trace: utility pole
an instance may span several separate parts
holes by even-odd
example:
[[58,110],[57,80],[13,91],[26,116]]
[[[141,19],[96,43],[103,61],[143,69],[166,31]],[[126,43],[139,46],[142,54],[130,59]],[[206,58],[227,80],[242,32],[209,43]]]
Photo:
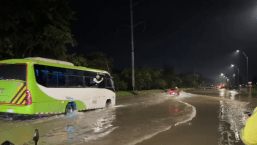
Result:
[[131,14],[130,12],[131,18],[131,40],[132,54],[132,82],[133,92],[134,90],[135,85],[134,70],[134,43],[133,28],[134,28],[133,21],[133,11],[132,0],[130,0],[130,8]]
[[245,84],[248,84],[248,58],[245,54],[244,51],[243,53],[245,56],[247,60],[247,83]]
[[106,63],[108,70],[108,71],[111,76],[110,72],[107,61],[107,60],[106,58]]
[[194,88],[195,86],[195,66],[194,68]]
[[[138,2],[133,5],[132,0],[130,0],[130,9],[131,23],[131,27],[130,25],[131,29],[131,43],[132,53],[131,51],[132,59],[132,84],[133,90],[134,92],[135,84],[135,80],[134,65],[134,35],[133,30],[134,32],[134,27],[135,27],[140,24],[143,23],[147,23],[144,21],[140,22],[135,25],[133,23],[133,7],[137,5],[137,4],[141,2],[141,1]],[[143,32],[145,30],[145,26],[144,28]]]

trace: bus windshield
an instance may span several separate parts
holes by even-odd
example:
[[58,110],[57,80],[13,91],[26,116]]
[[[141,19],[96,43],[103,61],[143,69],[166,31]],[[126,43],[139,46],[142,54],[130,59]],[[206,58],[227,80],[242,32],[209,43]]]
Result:
[[0,65],[0,80],[12,79],[17,80],[21,80],[26,81],[26,65],[18,65],[12,64],[10,65]]

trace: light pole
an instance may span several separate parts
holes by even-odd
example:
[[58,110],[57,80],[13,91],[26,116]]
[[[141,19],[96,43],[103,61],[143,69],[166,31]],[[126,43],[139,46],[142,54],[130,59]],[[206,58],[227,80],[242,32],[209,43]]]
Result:
[[223,84],[223,81],[222,76],[225,74],[221,73],[221,84]]
[[233,88],[235,87],[235,74],[233,74],[233,82],[234,80],[233,85],[234,85]]
[[221,79],[222,87],[224,83],[225,85],[225,81],[224,78],[226,78],[226,77],[222,72],[221,75]]
[[[247,83],[245,84],[248,84],[248,58],[243,51],[242,52],[246,58],[247,62]],[[237,50],[237,52],[240,52],[240,50]]]
[[235,67],[234,66],[238,69],[238,88],[239,86],[239,68],[236,66],[232,64],[231,63],[231,67]]

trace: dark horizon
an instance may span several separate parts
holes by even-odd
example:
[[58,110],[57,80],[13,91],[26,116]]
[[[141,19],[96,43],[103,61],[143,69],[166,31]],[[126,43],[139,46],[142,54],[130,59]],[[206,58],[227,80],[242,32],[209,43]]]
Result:
[[[229,67],[231,63],[236,64],[239,68],[244,82],[246,82],[246,58],[242,53],[236,54],[237,49],[242,50],[249,58],[249,81],[253,79],[254,74],[257,72],[256,65],[257,58],[253,55],[257,52],[255,48],[257,42],[254,41],[255,31],[257,28],[254,24],[257,22],[256,12],[254,8],[257,4],[257,2],[252,0],[246,2],[241,0],[236,2],[231,0],[224,1],[220,0],[215,1],[209,0],[203,0],[193,1],[187,0],[182,2],[160,1],[146,0],[134,7],[134,25],[142,21],[146,21],[146,29],[143,33],[144,24],[139,25],[134,29],[135,49],[135,67],[147,66],[154,69],[162,69],[164,65],[169,65],[174,67],[177,73],[195,72],[202,74],[205,77],[213,79],[219,77],[220,73],[224,73],[231,79],[233,74],[237,74],[237,70]],[[130,12],[129,1],[124,1],[112,0],[110,1],[101,1],[93,2],[88,5],[84,2],[70,1],[71,9],[76,12],[75,17],[78,19],[72,23],[72,31],[75,38],[78,42],[78,46],[68,48],[68,53],[87,54],[94,51],[99,51],[105,53],[107,57],[114,59],[114,70],[121,70],[125,68],[131,68],[131,41],[130,28],[122,27],[124,25],[130,25]],[[120,26],[120,28],[117,34],[115,33]],[[134,0],[133,3],[139,2]]]

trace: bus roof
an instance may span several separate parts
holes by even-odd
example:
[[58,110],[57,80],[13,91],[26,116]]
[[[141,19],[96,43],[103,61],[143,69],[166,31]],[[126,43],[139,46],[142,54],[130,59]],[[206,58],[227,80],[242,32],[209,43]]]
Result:
[[70,65],[70,66],[74,66],[74,64],[69,62],[57,60],[47,58],[37,57],[27,57],[29,58],[25,58],[23,59],[33,60],[47,62],[59,64]]
[[[41,59],[10,59],[6,60],[1,60],[0,63],[14,64],[17,63],[25,63],[29,62],[30,63],[43,65],[57,67],[73,69],[88,71],[98,72],[101,73],[105,73],[110,75],[107,71],[95,69],[83,67],[81,66],[74,66],[72,63],[63,61],[59,61],[57,60],[52,62],[48,62],[52,59],[48,59],[49,60],[47,61],[42,61],[42,59]],[[44,60],[48,60],[46,59],[44,59]]]

